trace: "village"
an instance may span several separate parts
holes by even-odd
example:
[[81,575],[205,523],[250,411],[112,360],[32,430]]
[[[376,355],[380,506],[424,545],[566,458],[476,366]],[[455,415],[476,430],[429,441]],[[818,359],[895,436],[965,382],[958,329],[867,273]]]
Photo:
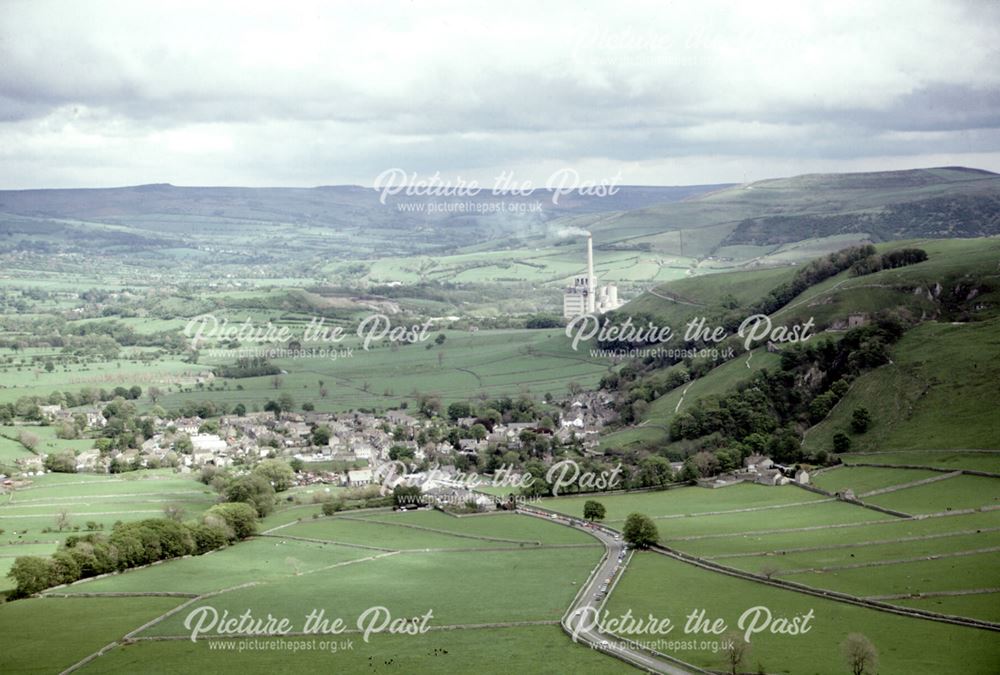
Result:
[[[559,448],[574,448],[581,453],[594,453],[601,429],[615,417],[610,398],[597,392],[582,392],[565,402],[556,416],[549,412],[529,421],[504,421],[495,417],[428,417],[399,408],[379,414],[368,412],[249,412],[212,417],[136,415],[138,425],[147,430],[141,443],[126,449],[100,448],[112,412],[98,407],[69,409],[59,405],[39,405],[41,425],[75,424],[96,440],[92,448],[80,451],[58,450],[54,453],[39,453],[17,460],[20,475],[0,478],[8,487],[21,480],[51,472],[118,473],[142,469],[172,467],[180,473],[194,473],[207,469],[227,469],[238,473],[266,459],[284,459],[295,471],[295,486],[320,484],[347,487],[360,487],[385,480],[378,468],[400,460],[418,471],[436,466],[437,477],[488,467],[487,457],[551,459]],[[63,456],[64,461],[56,464],[49,455]]]

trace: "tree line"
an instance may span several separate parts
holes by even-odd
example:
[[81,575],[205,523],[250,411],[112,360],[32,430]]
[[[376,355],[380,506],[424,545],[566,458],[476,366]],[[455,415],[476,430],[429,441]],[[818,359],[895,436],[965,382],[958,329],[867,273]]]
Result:
[[209,509],[200,521],[181,522],[168,518],[147,519],[126,523],[117,522],[110,534],[96,532],[68,537],[57,552],[50,557],[24,556],[17,557],[7,576],[16,582],[15,596],[20,597],[31,595],[52,587],[103,574],[122,571],[159,561],[190,555],[199,555],[247,538],[256,532],[256,511],[246,503],[221,503]]

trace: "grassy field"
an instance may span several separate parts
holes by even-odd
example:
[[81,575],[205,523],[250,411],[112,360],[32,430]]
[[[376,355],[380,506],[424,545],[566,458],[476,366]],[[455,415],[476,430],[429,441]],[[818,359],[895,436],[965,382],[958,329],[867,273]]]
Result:
[[[482,393],[490,397],[528,393],[540,397],[546,393],[565,397],[570,382],[591,388],[609,369],[609,362],[590,356],[585,345],[575,352],[560,329],[479,331],[472,333],[448,331],[444,345],[433,345],[431,339],[425,343],[407,344],[396,349],[374,344],[369,352],[359,348],[356,342],[345,340],[343,347],[355,346],[353,356],[335,359],[318,357],[272,360],[273,364],[285,370],[280,389],[275,390],[272,377],[245,378],[217,383],[213,388],[171,393],[160,402],[165,407],[176,407],[186,400],[207,400],[234,405],[242,402],[249,409],[262,409],[266,402],[284,393],[290,394],[298,404],[309,400],[320,411],[340,411],[364,407],[385,409],[398,406],[402,401],[414,401],[414,392],[438,395],[444,403],[470,400]],[[322,398],[319,392],[321,379],[329,394]],[[219,363],[233,360],[220,358]]]
[[[827,418],[809,431],[803,445],[806,451],[831,450],[833,433],[847,432],[855,450],[969,449],[995,449],[1000,435],[1000,419],[994,414],[992,402],[996,400],[1000,378],[1000,341],[996,338],[1000,319],[980,323],[958,325],[927,323],[908,331],[892,351],[893,362],[861,376]],[[850,417],[856,407],[867,407],[874,421],[867,433],[857,435],[850,431]]]
[[[580,672],[615,672],[628,669],[623,664],[573,643],[554,626],[601,555],[601,546],[586,534],[534,518],[510,514],[457,518],[434,512],[368,512],[361,521],[338,518],[309,519],[277,530],[275,536],[250,540],[206,555],[181,559],[81,583],[52,593],[204,593],[251,584],[195,603],[240,613],[251,607],[254,613],[286,616],[299,626],[310,609],[325,608],[328,616],[343,617],[351,628],[364,610],[375,605],[387,606],[394,616],[415,616],[433,610],[432,631],[420,636],[377,635],[365,644],[356,633],[342,636],[353,639],[353,647],[332,651],[313,645],[291,653],[290,648],[255,652],[255,664],[279,658],[284,665],[362,670],[379,663],[379,671],[420,672],[467,667],[478,659],[480,672],[509,672],[517,663],[530,672],[565,672],[566,666]],[[241,652],[215,657],[203,641],[143,642],[141,637],[184,634],[184,610],[143,632],[138,643],[116,648],[86,669],[95,672],[128,672],[139,658],[146,663],[145,671],[171,671],[195,657],[218,673],[247,668]],[[50,598],[0,605],[0,623],[42,602],[55,609],[77,607],[85,614],[98,604],[113,613],[115,607],[155,600],[158,610],[139,621],[126,611],[109,630],[57,664],[44,670],[61,669],[179,603],[179,598]],[[391,545],[418,550],[384,551],[290,539],[282,535],[347,538],[366,546]],[[544,548],[477,539],[471,537],[514,538],[557,546]],[[42,643],[25,642],[21,654],[25,664],[35,657]],[[296,523],[289,517],[313,507],[283,507],[278,521]],[[499,622],[547,622],[552,625],[517,625],[487,629],[476,626]],[[62,617],[54,612],[46,625],[60,625]],[[453,551],[427,551],[443,544]],[[85,482],[86,489],[95,489],[100,482]],[[70,489],[66,484],[39,489]],[[449,534],[415,528],[453,531]],[[446,625],[452,630],[433,630]]]
[[[814,615],[809,632],[801,635],[785,635],[763,632],[752,637],[750,654],[743,669],[814,675],[838,675],[846,671],[838,647],[850,632],[861,632],[873,641],[880,654],[879,674],[888,675],[910,675],[955,672],[955,663],[962,663],[962,673],[994,673],[1000,654],[1000,645],[991,632],[894,615],[826,600],[717,574],[652,553],[641,553],[635,556],[606,607],[614,617],[631,610],[634,616],[670,617],[677,628],[667,637],[678,641],[696,637],[696,643],[713,637],[684,635],[684,617],[696,609],[704,609],[709,618],[722,618],[729,627],[735,628],[742,613],[755,606],[767,607],[775,618],[800,616],[812,610]],[[703,667],[724,668],[724,657],[696,644],[693,649],[679,649],[671,653],[680,658]]]
[[829,492],[837,492],[844,489],[852,489],[857,496],[870,491],[920,480],[942,476],[939,472],[911,469],[888,469],[868,467],[838,467],[815,476],[812,482],[818,487]]
[[[76,391],[88,387],[112,389],[117,386],[129,387],[138,384],[144,391],[148,386],[157,385],[163,387],[193,382],[198,374],[206,369],[184,361],[179,357],[164,356],[153,360],[132,360],[125,358],[113,360],[91,360],[86,363],[68,363],[57,366],[52,372],[46,372],[41,363],[34,367],[17,368],[10,366],[0,368],[0,403],[15,402],[19,397],[30,396],[48,397],[53,391]],[[41,350],[36,353],[41,356],[50,355],[58,360],[59,350]],[[11,355],[11,350],[0,350],[0,355]]]
[[535,518],[508,513],[462,517],[449,516],[438,511],[415,511],[395,514],[374,514],[365,516],[365,520],[404,525],[412,525],[464,535],[491,537],[546,544],[558,544],[597,545],[593,537],[576,530]]
[[[57,437],[57,428],[52,426],[23,425],[5,426],[0,426],[0,453],[9,448],[10,459],[15,459],[32,456],[34,454],[47,454],[70,450],[77,452],[93,448],[93,439],[61,439]],[[37,438],[38,442],[33,452],[29,450],[18,441],[22,432],[29,434]],[[6,452],[0,456],[0,461],[3,461]],[[16,448],[21,448],[17,452]]]
[[31,457],[35,455],[23,445],[17,441],[5,436],[0,435],[0,465],[5,466],[14,467],[17,460]]
[[[180,507],[188,518],[194,518],[217,502],[217,495],[200,482],[167,469],[139,471],[113,475],[52,473],[33,478],[30,485],[4,494],[0,501],[0,571],[5,575],[17,555],[52,553],[67,536],[86,531],[91,522],[104,531],[110,531],[115,522],[162,517],[166,506]],[[60,531],[57,527],[57,518],[65,512],[69,524]],[[0,579],[0,589],[12,588],[11,580],[4,576]]]
[[[394,616],[420,616],[433,609],[434,625],[457,625],[515,621],[559,620],[578,589],[600,557],[600,548],[590,549],[554,549],[477,552],[473,551],[392,554],[299,577],[291,577],[234,591],[199,602],[240,614],[248,608],[261,615],[268,613],[301,619],[314,608],[326,608],[329,614],[343,617],[352,624],[368,608],[378,605],[387,607]],[[144,635],[184,635],[183,617],[175,616],[146,631]]]
[[1000,505],[1000,479],[985,477],[964,475],[932,483],[872,497],[867,499],[870,503],[912,514],[930,513],[953,510]]
[[395,549],[458,548],[491,548],[499,545],[532,547],[544,543],[594,543],[592,539],[581,533],[577,533],[527,517],[500,515],[464,520],[458,520],[442,514],[429,513],[427,519],[421,514],[386,514],[379,517],[371,516],[358,520],[336,517],[305,521],[277,530],[277,534]]
[[502,673],[521,672],[558,675],[568,672],[598,675],[613,673],[636,672],[633,668],[616,659],[574,643],[556,626],[542,625],[502,628],[434,631],[420,636],[374,635],[367,645],[354,636],[351,648],[338,650],[334,653],[321,647],[322,638],[287,639],[298,646],[275,650],[211,650],[205,641],[139,642],[113,650],[82,671],[88,673],[175,673],[197,663],[214,673],[247,673],[258,669],[275,672],[293,668],[298,671],[331,671],[349,673],[373,672],[410,674],[453,672]]
[[880,464],[905,464],[919,466],[929,466],[945,468],[954,470],[961,469],[984,471],[994,473],[1000,473],[1000,451],[988,452],[980,452],[946,451],[909,450],[911,451],[864,453],[846,453],[840,456],[845,464],[865,463]]
[[[881,594],[905,594],[940,591],[949,591],[997,587],[1000,582],[1000,553],[995,552],[914,562],[894,564],[889,570],[876,574],[872,568],[863,568],[816,572],[807,572],[780,575],[785,579],[823,588],[861,596]],[[998,542],[994,535],[992,543]]]
[[893,600],[893,604],[958,616],[971,617],[993,622],[1000,623],[1000,597],[994,592],[973,595],[947,596]]
[[606,524],[621,524],[630,512],[642,512],[654,518],[683,516],[702,513],[813,502],[823,500],[823,496],[791,486],[775,488],[749,484],[738,484],[728,487],[714,490],[697,487],[683,487],[669,490],[626,494],[574,496],[543,499],[541,506],[582,518],[584,502],[593,499],[603,504],[606,509]]
[[[989,511],[915,519],[905,519],[886,516],[883,520],[857,522],[844,527],[815,527],[805,522],[801,528],[769,529],[762,527],[734,536],[712,536],[675,542],[675,546],[690,554],[712,558],[733,557],[747,555],[781,555],[790,551],[804,548],[821,549],[826,548],[866,546],[874,542],[887,543],[907,538],[1000,528],[1000,511]],[[844,554],[846,558],[851,551],[847,550]]]
[[[604,504],[608,512],[607,525],[620,528],[626,513],[639,512],[654,517],[662,544],[745,571],[863,596],[1000,587],[993,548],[1000,548],[1000,510],[916,519],[895,518],[848,503],[833,501],[794,487],[775,488],[743,484],[719,489],[685,488],[649,493],[589,497]],[[913,513],[935,513],[985,505],[996,496],[997,479],[962,476],[871,498],[886,507],[884,501],[896,496],[891,508],[911,507]],[[833,490],[848,486],[866,490],[916,480],[941,473],[900,469],[839,468],[820,475],[822,486]],[[583,496],[545,500],[546,507],[582,517]]]
[[201,556],[172,561],[125,573],[82,582],[54,592],[59,593],[143,592],[170,592],[205,593],[250,582],[267,582],[311,574],[337,564],[366,557],[372,553],[363,549],[301,541],[260,538]]
[[5,648],[0,651],[0,671],[8,673],[47,673],[60,672],[148,621],[179,605],[182,600],[178,598],[138,597],[116,598],[31,599],[0,605],[0,631],[5,637]]

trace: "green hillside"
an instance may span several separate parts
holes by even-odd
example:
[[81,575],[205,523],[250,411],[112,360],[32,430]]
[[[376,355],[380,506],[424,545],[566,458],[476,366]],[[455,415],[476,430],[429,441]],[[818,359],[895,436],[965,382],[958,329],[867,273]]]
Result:
[[[832,450],[832,435],[842,431],[851,438],[852,449],[865,451],[923,449],[1000,449],[1000,417],[996,415],[995,403],[1000,395],[1000,319],[985,322],[961,324],[926,323],[911,330],[899,341],[892,353],[893,362],[861,376],[827,418],[808,431],[804,443],[806,451]],[[865,406],[871,413],[874,422],[864,434],[852,433],[850,422],[853,409]]]
[[[833,434],[847,432],[855,450],[996,448],[1000,427],[989,407],[997,399],[999,374],[994,366],[1000,341],[1000,266],[1000,238],[960,240],[912,240],[878,244],[877,255],[915,247],[927,252],[927,261],[859,276],[849,268],[808,287],[770,315],[776,325],[796,325],[812,320],[818,330],[834,340],[845,334],[849,318],[869,326],[888,315],[908,330],[901,341],[889,347],[889,363],[845,380],[831,400],[836,404],[828,418],[810,429],[827,411],[822,407],[796,413],[791,420],[805,439],[802,449],[806,456],[833,451]],[[674,365],[670,361],[646,363],[635,382],[627,384],[626,400],[636,400],[643,392],[654,391],[654,396],[631,406],[636,424],[610,432],[601,439],[602,450],[648,449],[677,459],[714,442],[676,441],[668,431],[675,417],[708,398],[730,393],[764,367],[778,368],[780,356],[757,348],[747,369],[746,353],[715,367],[701,358]],[[678,330],[693,317],[707,317],[711,325],[732,325],[760,308],[763,297],[791,282],[805,267],[711,274],[663,284],[624,307],[622,313],[647,315]],[[813,379],[813,384],[796,383],[797,398],[788,405],[806,408],[823,390],[824,372],[798,373]],[[876,421],[864,435],[850,432],[850,418],[856,407],[867,407]],[[823,342],[819,334],[812,344]]]

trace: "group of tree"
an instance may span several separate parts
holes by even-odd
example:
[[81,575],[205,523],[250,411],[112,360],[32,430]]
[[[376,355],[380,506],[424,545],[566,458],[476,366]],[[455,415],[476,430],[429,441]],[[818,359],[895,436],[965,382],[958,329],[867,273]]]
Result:
[[252,507],[258,516],[263,517],[271,513],[274,507],[276,494],[287,490],[294,484],[295,472],[289,463],[280,459],[265,459],[257,464],[250,472],[235,476],[224,470],[220,470],[213,467],[204,467],[200,477],[201,481],[213,487],[223,495],[227,502],[243,503]]
[[[873,324],[848,331],[839,341],[828,340],[786,348],[782,353],[779,369],[773,370],[763,369],[725,394],[701,398],[690,409],[675,416],[669,427],[670,439],[694,442],[696,448],[714,455],[714,461],[702,456],[701,466],[690,466],[704,476],[706,471],[724,471],[737,467],[746,455],[764,453],[781,463],[794,463],[802,459],[800,441],[802,429],[823,419],[848,390],[850,382],[859,375],[889,361],[888,349],[904,332],[903,324],[891,318],[879,318]],[[863,410],[852,423],[856,431],[866,429],[871,422],[870,414]]]
[[870,274],[884,270],[897,268],[926,261],[929,257],[924,250],[917,248],[902,248],[882,254],[873,254],[853,264],[851,268],[851,273],[856,276],[860,276]]
[[264,406],[264,410],[273,413],[276,419],[281,417],[281,413],[293,411],[295,404],[294,398],[287,392],[281,394],[277,399],[269,400]]
[[231,378],[243,378],[269,376],[274,376],[278,375],[282,372],[280,368],[268,362],[267,358],[260,356],[253,357],[241,357],[232,365],[219,366],[214,369],[214,373],[218,377]]
[[126,523],[117,523],[109,534],[96,532],[68,537],[58,551],[50,557],[24,556],[16,558],[8,574],[16,585],[16,595],[21,597],[37,593],[47,588],[110,572],[122,571],[154,562],[189,555],[199,555],[249,537],[256,532],[256,513],[249,505],[238,503],[223,503],[210,508],[200,520],[181,523],[169,518],[148,519]]

